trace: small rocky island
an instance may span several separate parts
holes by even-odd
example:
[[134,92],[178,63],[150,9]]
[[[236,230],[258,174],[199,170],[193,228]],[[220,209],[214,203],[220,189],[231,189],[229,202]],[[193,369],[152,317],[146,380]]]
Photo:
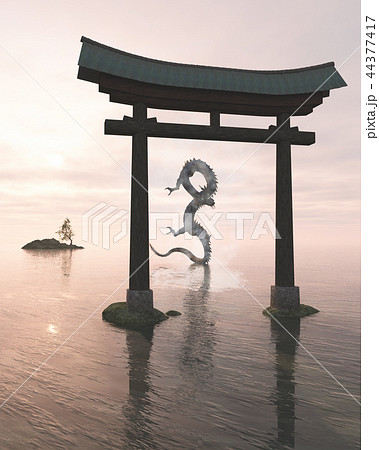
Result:
[[61,249],[59,250],[65,249],[69,250],[76,249],[82,249],[85,247],[75,245],[73,244],[68,244],[62,243],[57,240],[53,238],[49,239],[35,240],[33,241],[28,243],[22,247],[22,249],[31,250],[40,250]]

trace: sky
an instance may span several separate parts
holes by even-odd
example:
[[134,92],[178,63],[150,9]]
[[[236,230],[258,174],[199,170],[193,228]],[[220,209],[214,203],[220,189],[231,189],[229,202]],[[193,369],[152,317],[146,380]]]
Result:
[[[65,217],[70,217],[80,243],[82,214],[101,202],[123,209],[129,210],[131,138],[103,135],[104,119],[118,119],[131,114],[131,106],[110,103],[107,95],[99,93],[96,85],[77,79],[81,35],[131,53],[167,61],[214,66],[268,70],[297,68],[333,61],[349,87],[332,90],[329,97],[309,116],[292,119],[291,125],[316,133],[316,143],[309,147],[292,146],[295,243],[298,247],[310,245],[360,246],[360,1],[293,0],[265,2],[253,0],[191,0],[85,1],[3,0],[0,20],[1,106],[0,117],[0,224],[2,237],[20,246],[30,240],[52,237]],[[220,184],[214,212],[254,212],[256,219],[262,211],[274,216],[275,200],[275,145],[270,145],[154,139],[149,140],[150,211],[174,211],[182,213],[190,198],[182,191],[168,197],[164,187],[174,185],[185,160],[194,157],[205,160],[216,171]],[[149,115],[162,120],[207,123],[206,115],[149,110]],[[221,123],[238,126],[265,127],[275,123],[275,118],[240,117],[224,116]]]

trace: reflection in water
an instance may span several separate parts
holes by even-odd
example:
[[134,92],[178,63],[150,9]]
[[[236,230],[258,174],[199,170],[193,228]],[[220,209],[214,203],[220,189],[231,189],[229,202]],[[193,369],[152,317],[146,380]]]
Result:
[[48,329],[49,332],[53,334],[56,334],[57,332],[58,331],[56,326],[52,324],[49,324]]
[[73,249],[47,249],[43,250],[39,249],[23,249],[26,254],[34,258],[39,258],[44,260],[49,259],[52,265],[60,265],[63,277],[69,277],[71,273],[72,259]]
[[[174,306],[184,314],[168,320],[155,328],[153,338],[119,330],[101,322],[100,314],[78,332],[35,377],[23,386],[0,413],[0,440],[0,448],[14,448],[22,441],[27,448],[68,448],[253,449],[281,449],[300,448],[350,449],[359,448],[359,407],[312,362],[302,356],[294,341],[274,324],[270,331],[270,321],[250,305],[250,300],[241,289],[214,290],[226,273],[216,265],[211,265],[211,283],[207,268],[186,266],[185,272],[168,267],[157,273],[164,283],[154,280],[161,297],[160,309],[165,311]],[[0,391],[2,399],[11,394],[40,363],[113,291],[124,249],[104,259],[104,249],[94,248],[93,252],[80,251],[72,256],[71,276],[64,277],[62,268],[67,252],[4,252],[0,288],[0,313],[2,320],[0,331]],[[305,320],[306,330],[301,330],[301,343],[306,331],[310,348],[321,360],[333,365],[333,374],[354,393],[359,391],[359,285],[345,274],[347,266],[338,258],[333,268],[320,265],[320,272],[310,271],[309,294],[326,314]],[[253,277],[251,268],[236,264],[230,267],[245,275],[249,286],[270,278],[258,263]],[[199,315],[199,328],[203,337],[192,336],[189,322],[195,320],[196,310]],[[192,341],[198,348],[202,364],[188,343]],[[298,328],[286,325],[295,336],[300,336]],[[130,396],[128,392],[128,362],[131,371]],[[346,313],[343,321],[337,321],[342,307]],[[205,324],[218,318],[215,326]],[[185,357],[182,353],[183,347],[189,351]],[[346,252],[346,264],[351,262]]]
[[62,253],[62,264],[61,266],[63,275],[67,277],[69,277],[71,273],[72,258],[72,254],[73,250],[66,250],[66,251]]
[[281,319],[281,323],[293,337],[292,337],[273,319],[271,319],[271,337],[276,346],[276,361],[275,365],[276,373],[276,388],[274,396],[275,400],[277,416],[278,442],[288,448],[295,448],[295,439],[294,435],[295,429],[295,355],[298,344],[295,340],[299,341],[300,331],[300,319]]
[[196,290],[191,289],[186,295],[183,302],[183,306],[185,310],[185,323],[183,333],[183,341],[180,353],[180,368],[187,376],[189,375],[196,379],[199,375],[207,373],[213,368],[212,355],[214,351],[215,339],[214,323],[210,322],[208,317],[209,309],[208,302],[210,283],[211,279],[210,272],[210,268],[207,264],[202,266],[194,264],[189,267],[189,271],[203,271],[203,278],[201,286]]
[[[149,449],[162,448],[162,439],[166,438],[160,434],[160,424],[164,423],[169,427],[175,422],[176,416],[174,411],[182,401],[188,402],[187,394],[192,399],[194,390],[192,386],[186,390],[187,383],[181,385],[179,391],[175,389],[169,390],[168,397],[156,398],[156,392],[152,389],[150,359],[153,342],[153,328],[141,332],[126,330],[126,340],[129,357],[129,396],[123,408],[123,413],[125,417],[124,436],[124,442],[125,448],[144,448]],[[192,279],[198,275],[202,277],[201,285],[194,290],[190,289],[185,296],[183,303],[184,312],[182,326],[183,337],[179,349],[179,369],[185,379],[198,388],[202,386],[200,378],[209,377],[209,373],[213,367],[212,358],[214,343],[214,327],[209,321],[209,312],[208,301],[210,282],[210,270],[208,266],[191,265],[189,269]],[[160,412],[159,416],[154,416],[164,403],[164,398],[170,402],[171,407]]]
[[125,427],[125,442],[126,448],[155,448],[148,424],[151,406],[151,402],[149,397],[150,385],[150,365],[149,361],[153,337],[153,328],[149,328],[140,332],[138,331],[126,330],[126,340],[129,357],[128,367],[129,369],[129,395],[128,400],[123,407],[123,412],[126,418]]

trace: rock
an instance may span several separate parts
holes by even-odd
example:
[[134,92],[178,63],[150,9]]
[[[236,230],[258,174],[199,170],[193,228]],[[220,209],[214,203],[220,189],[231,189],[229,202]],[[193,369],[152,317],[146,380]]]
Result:
[[61,249],[65,249],[69,250],[74,249],[82,249],[85,247],[74,245],[67,245],[69,244],[62,243],[57,240],[53,238],[49,239],[35,240],[33,241],[28,243],[21,248],[24,249],[35,249],[40,250]]
[[174,310],[170,310],[165,313],[167,317],[168,316],[171,317],[183,315],[178,311]]
[[150,328],[163,321],[169,318],[162,312],[156,309],[154,309],[147,311],[131,311],[127,309],[126,302],[118,302],[110,305],[102,312],[102,319],[124,329],[138,330],[142,330],[146,328]]
[[263,310],[262,313],[267,316],[272,316],[276,318],[300,318],[308,316],[320,312],[317,309],[310,306],[304,304],[300,304],[299,310],[276,309],[276,308],[269,307]]

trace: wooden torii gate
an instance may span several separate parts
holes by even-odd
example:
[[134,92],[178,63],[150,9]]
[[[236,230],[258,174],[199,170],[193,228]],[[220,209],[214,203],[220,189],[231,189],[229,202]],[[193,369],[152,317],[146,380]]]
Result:
[[[131,310],[149,310],[153,308],[153,293],[150,289],[149,255],[148,166],[148,137],[173,138],[276,144],[276,227],[281,239],[276,239],[275,256],[275,285],[271,287],[271,306],[280,309],[298,309],[300,304],[299,288],[294,283],[293,221],[291,166],[291,145],[312,145],[315,141],[315,133],[299,131],[297,127],[290,127],[290,117],[307,115],[327,97],[331,89],[342,87],[346,84],[331,62],[315,66],[290,70],[268,71],[247,70],[180,64],[155,60],[127,53],[82,37],[82,46],[79,62],[78,78],[98,84],[100,92],[109,94],[111,102],[133,105],[133,117],[124,116],[123,120],[105,120],[105,134],[132,136],[132,165],[129,288],[127,292],[127,307]],[[147,108],[202,112],[209,113],[210,125],[198,125],[167,123],[160,123],[154,118],[147,118]],[[276,124],[264,129],[220,126],[220,114],[228,114],[276,117]]]

